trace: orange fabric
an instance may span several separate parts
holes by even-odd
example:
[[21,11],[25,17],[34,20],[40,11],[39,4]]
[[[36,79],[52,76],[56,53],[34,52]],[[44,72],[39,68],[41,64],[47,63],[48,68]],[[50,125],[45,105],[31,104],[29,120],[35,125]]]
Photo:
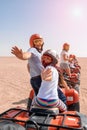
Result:
[[[68,111],[63,113],[66,114],[66,116],[61,115],[57,116],[50,121],[50,124],[58,126],[64,126],[62,127],[67,126],[69,128],[70,127],[74,129],[77,128],[78,130],[81,126],[81,124],[77,122],[81,121],[80,120],[79,116],[77,117],[68,115],[67,114],[77,115],[76,114],[76,112],[74,111],[69,111],[71,112]],[[57,130],[57,128],[55,127],[49,127],[49,130]],[[67,128],[59,128],[59,130],[67,130]]]
[[79,96],[78,92],[74,89],[73,88],[66,91],[65,92],[66,99],[67,101],[67,105],[72,105],[70,104],[77,103],[79,100]]
[[41,36],[38,34],[33,34],[30,38],[29,43],[31,48],[32,46],[33,48],[33,40],[38,39],[43,39],[42,36]]

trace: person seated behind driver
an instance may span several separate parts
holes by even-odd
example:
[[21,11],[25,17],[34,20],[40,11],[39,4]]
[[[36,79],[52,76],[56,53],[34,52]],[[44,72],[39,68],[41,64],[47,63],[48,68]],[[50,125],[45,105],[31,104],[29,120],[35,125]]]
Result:
[[54,50],[50,50],[52,49],[45,51],[42,56],[41,59],[43,60],[41,60],[43,65],[45,68],[46,69],[50,68],[52,72],[52,75],[49,81],[46,81],[43,75],[42,76],[42,80],[41,85],[38,92],[37,96],[34,98],[33,105],[38,106],[42,108],[55,108],[55,107],[59,109],[62,112],[67,110],[67,109],[66,105],[62,102],[63,101],[59,99],[58,93],[57,88],[58,90],[58,83],[59,75],[57,69],[56,70],[55,66],[58,62],[58,55],[56,51]]
[[68,53],[70,46],[68,43],[64,43],[63,46],[63,48],[60,55],[60,68],[64,71],[65,71],[68,76],[71,76],[71,73],[69,65],[69,58]]

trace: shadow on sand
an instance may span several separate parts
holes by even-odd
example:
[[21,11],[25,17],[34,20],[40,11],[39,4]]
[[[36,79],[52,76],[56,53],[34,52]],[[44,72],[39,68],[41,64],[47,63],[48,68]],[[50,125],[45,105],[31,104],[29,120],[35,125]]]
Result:
[[24,99],[23,99],[17,102],[16,102],[11,103],[15,105],[21,104],[25,104],[26,105],[28,98]]

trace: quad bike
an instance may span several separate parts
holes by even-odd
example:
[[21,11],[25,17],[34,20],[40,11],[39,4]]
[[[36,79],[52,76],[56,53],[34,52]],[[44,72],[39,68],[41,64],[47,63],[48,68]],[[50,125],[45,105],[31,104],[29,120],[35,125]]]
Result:
[[17,108],[12,108],[0,114],[0,130],[87,130],[87,116],[78,112],[74,111],[69,111],[61,113],[58,113],[58,110],[52,110],[36,108],[32,108],[31,111],[25,110],[27,109]]
[[80,112],[80,106],[79,93],[80,86],[78,85],[80,85],[79,81],[80,83],[79,79],[78,74],[72,73],[72,76],[70,77],[66,75],[65,77],[64,75],[64,80],[66,81],[68,86],[69,86],[70,89],[66,91],[64,90],[66,89],[62,88],[63,93],[65,94],[68,108],[68,110],[74,110]]
[[[79,92],[76,86],[77,85],[79,85],[78,79],[74,79],[75,77],[71,79],[66,77],[65,75],[65,79],[70,87],[71,88],[67,91],[66,92],[63,88],[62,90],[66,96],[67,101],[68,111],[60,113],[59,114],[59,110],[57,108],[55,109],[50,109],[44,108],[46,109],[39,108],[36,106],[31,109],[29,108],[29,110],[27,109],[17,108],[13,108],[9,109],[4,112],[0,114],[0,130],[87,130],[87,116],[79,112]],[[30,107],[32,100],[34,96],[34,92],[32,89],[29,96],[28,108],[29,107]],[[73,70],[76,71],[77,73],[77,70]]]
[[[80,111],[76,109],[78,108],[75,108],[79,102],[79,93],[74,89],[72,88],[68,90],[70,91],[64,91],[65,94],[67,98],[67,101],[68,111],[66,112],[59,113],[59,111],[56,107],[56,109],[50,109],[44,108],[46,109],[38,108],[37,106],[33,107],[29,110],[27,109],[17,108],[13,108],[9,109],[6,111],[0,114],[0,130],[87,130],[87,116],[79,112]],[[32,90],[29,97],[31,101],[32,101],[34,94],[33,90]]]
[[[79,113],[80,109],[79,97],[79,93],[76,91],[78,90],[76,90],[72,88],[71,88],[68,90],[67,90],[64,88],[60,88],[64,95],[65,95],[66,99],[66,103],[68,111],[72,110],[73,111],[78,111]],[[32,106],[32,102],[34,98],[35,94],[34,95],[34,91],[32,88],[29,95],[27,106],[27,108],[29,111]]]
[[77,64],[73,64],[75,65],[72,67],[70,65],[71,77],[70,77],[66,74],[65,70],[62,70],[62,75],[63,73],[64,78],[66,81],[69,87],[71,87],[75,89],[79,92],[80,80],[81,71],[81,67]]

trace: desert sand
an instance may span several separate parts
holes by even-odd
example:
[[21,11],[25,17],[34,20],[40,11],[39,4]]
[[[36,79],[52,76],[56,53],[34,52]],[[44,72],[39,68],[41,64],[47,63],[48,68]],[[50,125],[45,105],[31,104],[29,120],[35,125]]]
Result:
[[[27,65],[27,61],[23,61],[18,59],[15,57],[0,57],[0,88],[0,113],[3,112],[9,108],[13,107],[17,107],[18,106],[26,108],[27,102],[27,98],[28,98],[31,87],[29,80],[29,73],[28,73],[26,65]],[[86,85],[87,77],[87,58],[78,58],[79,64],[81,67],[81,75],[80,80],[81,78],[80,91],[80,112],[86,114],[87,116],[87,83]]]

